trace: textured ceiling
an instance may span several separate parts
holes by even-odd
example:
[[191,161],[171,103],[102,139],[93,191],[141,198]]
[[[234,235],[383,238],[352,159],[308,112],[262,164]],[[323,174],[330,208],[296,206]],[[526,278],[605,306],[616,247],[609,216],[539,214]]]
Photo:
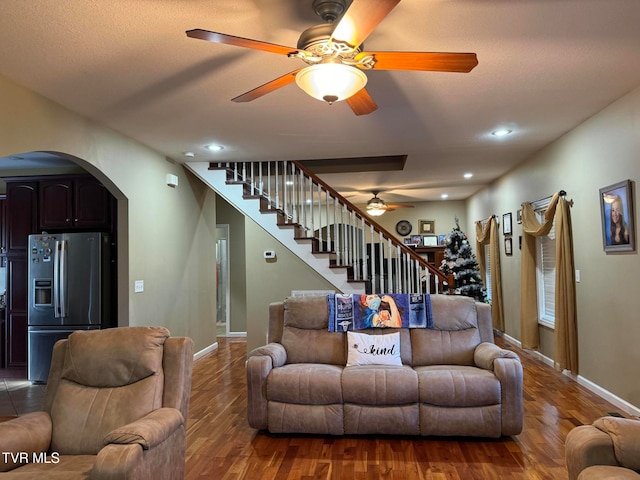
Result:
[[[275,54],[186,38],[185,30],[200,28],[294,47],[302,30],[321,21],[311,10],[311,0],[24,0],[2,2],[0,21],[0,73],[65,106],[136,139],[180,163],[186,150],[196,153],[195,160],[290,160],[408,155],[404,170],[349,174],[327,174],[322,177],[357,203],[368,200],[371,190],[382,190],[384,199],[391,202],[434,200],[447,192],[450,199],[464,199],[640,84],[640,0],[403,0],[364,42],[368,51],[396,51],[475,52],[480,64],[469,74],[402,71],[371,71],[367,88],[379,107],[372,115],[356,117],[343,101],[330,106],[305,95],[294,83],[250,103],[236,104],[230,99],[303,65],[299,60]],[[489,133],[502,125],[514,130],[509,137],[498,139]],[[208,142],[224,145],[224,151],[214,154],[203,149]],[[467,170],[475,174],[471,181],[461,178]]]

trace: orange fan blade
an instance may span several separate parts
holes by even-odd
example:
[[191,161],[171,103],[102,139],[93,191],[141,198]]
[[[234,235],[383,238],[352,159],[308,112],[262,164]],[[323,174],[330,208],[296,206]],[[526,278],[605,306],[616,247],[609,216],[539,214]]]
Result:
[[232,99],[232,101],[240,103],[241,102],[249,102],[287,85],[295,81],[295,76],[301,69],[297,69],[286,74],[260,86],[241,95]]
[[401,0],[353,0],[353,2],[339,21],[331,37],[332,42],[345,44],[352,50],[359,46],[371,33],[377,26],[391,11]]
[[478,63],[477,58],[475,53],[448,53],[426,52],[362,52],[356,56],[356,61],[365,56],[374,56],[376,61],[373,67],[374,70],[408,70],[431,71],[469,73]]
[[195,29],[186,31],[186,35],[191,38],[199,39],[222,44],[230,45],[259,50],[285,55],[297,52],[297,48],[283,46],[255,40],[199,29]]
[[414,205],[394,204],[388,204],[382,208],[388,211],[392,211],[397,209],[406,208],[415,208]]
[[355,114],[359,116],[369,114],[378,109],[378,107],[366,89],[367,88],[363,88],[352,96],[346,99],[346,101],[349,105]]

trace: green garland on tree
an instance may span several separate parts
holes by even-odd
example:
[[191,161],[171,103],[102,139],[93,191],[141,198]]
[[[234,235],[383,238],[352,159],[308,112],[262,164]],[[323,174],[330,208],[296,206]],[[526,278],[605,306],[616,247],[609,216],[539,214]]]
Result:
[[445,243],[444,258],[439,268],[444,274],[448,275],[452,274],[455,281],[453,288],[450,287],[450,293],[472,297],[481,302],[484,302],[486,298],[486,292],[479,272],[479,268],[476,257],[473,253],[467,235],[460,228],[456,217],[456,226],[452,231],[445,239]]

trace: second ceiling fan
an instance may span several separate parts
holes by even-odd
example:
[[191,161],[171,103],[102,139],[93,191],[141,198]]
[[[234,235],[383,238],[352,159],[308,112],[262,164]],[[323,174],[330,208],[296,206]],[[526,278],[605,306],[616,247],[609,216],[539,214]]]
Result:
[[290,72],[232,99],[235,103],[252,101],[295,81],[304,91],[313,97],[331,104],[345,99],[356,115],[370,114],[378,108],[365,87],[368,78],[362,70],[412,70],[468,73],[478,64],[476,53],[402,52],[369,52],[361,50],[363,42],[401,0],[354,0],[347,10],[347,0],[313,0],[312,4],[315,11],[326,23],[309,28],[302,33],[295,48],[199,29],[186,31],[187,36],[212,42],[265,51],[299,59],[308,65]]
[[375,196],[367,202],[366,209],[367,213],[372,216],[379,216],[383,214],[388,211],[392,211],[401,208],[414,208],[413,205],[399,204],[388,204],[382,199],[378,197],[379,191],[372,191],[371,193]]

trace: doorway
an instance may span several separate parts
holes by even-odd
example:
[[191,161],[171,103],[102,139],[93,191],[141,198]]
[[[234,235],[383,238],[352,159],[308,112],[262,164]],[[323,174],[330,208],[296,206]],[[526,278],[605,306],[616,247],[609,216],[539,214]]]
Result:
[[216,336],[228,336],[230,331],[230,288],[229,265],[229,224],[216,225]]

